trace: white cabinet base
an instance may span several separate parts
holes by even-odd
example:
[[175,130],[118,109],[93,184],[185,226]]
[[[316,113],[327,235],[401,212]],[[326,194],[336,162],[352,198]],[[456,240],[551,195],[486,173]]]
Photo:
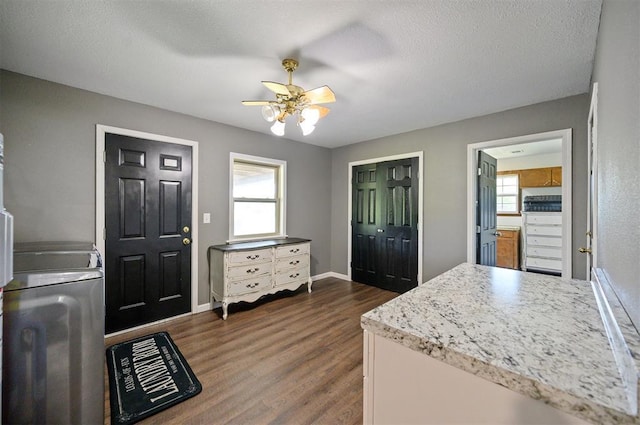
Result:
[[364,424],[496,424],[556,424],[587,425],[585,421],[557,409],[437,360],[387,339],[364,330]]

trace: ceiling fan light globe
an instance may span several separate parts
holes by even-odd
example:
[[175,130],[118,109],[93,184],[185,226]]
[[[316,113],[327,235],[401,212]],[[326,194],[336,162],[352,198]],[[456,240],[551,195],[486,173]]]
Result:
[[305,120],[301,122],[300,121],[299,126],[301,129],[303,136],[309,135],[310,134],[315,130],[315,126],[312,124],[310,124]]
[[272,122],[276,120],[276,119],[280,113],[280,109],[278,106],[274,105],[264,105],[261,110],[263,118],[268,122]]
[[285,123],[281,121],[277,120],[276,120],[274,124],[271,127],[271,129],[272,133],[278,136],[283,136],[285,132]]
[[302,110],[301,114],[302,118],[304,118],[303,122],[307,123],[312,126],[314,126],[318,121],[320,117],[320,113],[317,109],[313,108],[306,108]]

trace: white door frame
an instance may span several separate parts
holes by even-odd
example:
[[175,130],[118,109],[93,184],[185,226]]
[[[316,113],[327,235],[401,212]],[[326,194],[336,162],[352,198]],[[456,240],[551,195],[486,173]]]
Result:
[[348,247],[347,270],[347,276],[351,281],[352,243],[352,179],[353,167],[361,165],[370,164],[387,161],[418,157],[419,162],[418,183],[418,221],[417,225],[418,235],[417,267],[418,265],[417,278],[418,284],[422,284],[422,252],[423,228],[422,224],[423,220],[423,194],[424,156],[422,151],[408,153],[389,156],[355,161],[348,163],[348,215],[347,219],[348,227],[347,243]]
[[105,134],[109,133],[146,139],[152,141],[172,143],[182,145],[191,146],[192,150],[192,215],[191,219],[192,241],[196,241],[190,245],[192,250],[191,261],[191,314],[196,313],[198,309],[198,195],[198,167],[199,159],[198,142],[194,141],[115,127],[97,124],[96,129],[96,222],[96,245],[103,259],[106,259],[105,238],[105,169]]
[[562,231],[563,248],[562,253],[563,259],[562,278],[572,278],[572,164],[572,129],[566,129],[515,137],[469,144],[467,148],[467,262],[476,264],[476,215],[477,181],[477,152],[483,149],[562,138],[562,218],[563,222]]
[[591,250],[591,262],[587,261],[587,267],[586,274],[587,280],[592,280],[592,270],[594,275],[597,268],[597,244],[598,216],[597,212],[598,200],[598,178],[597,155],[597,122],[598,83],[594,82],[588,119],[588,176],[587,219],[587,232],[591,232],[591,237],[587,237],[587,248]]

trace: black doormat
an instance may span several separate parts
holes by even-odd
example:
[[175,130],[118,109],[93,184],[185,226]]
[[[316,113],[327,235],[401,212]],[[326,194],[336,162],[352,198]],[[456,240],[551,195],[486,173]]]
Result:
[[109,381],[111,420],[111,424],[132,424],[181,402],[200,393],[203,388],[183,356],[173,342],[168,333],[160,332],[113,345],[106,350]]

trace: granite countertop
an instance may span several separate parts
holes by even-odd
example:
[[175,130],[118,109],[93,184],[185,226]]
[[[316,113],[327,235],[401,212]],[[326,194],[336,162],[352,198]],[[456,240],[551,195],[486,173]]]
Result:
[[595,423],[640,423],[638,415],[637,371],[633,371],[636,380],[624,378],[618,368],[591,284],[581,280],[564,280],[558,277],[464,263],[363,315],[361,321],[363,329],[394,341],[451,365]]

